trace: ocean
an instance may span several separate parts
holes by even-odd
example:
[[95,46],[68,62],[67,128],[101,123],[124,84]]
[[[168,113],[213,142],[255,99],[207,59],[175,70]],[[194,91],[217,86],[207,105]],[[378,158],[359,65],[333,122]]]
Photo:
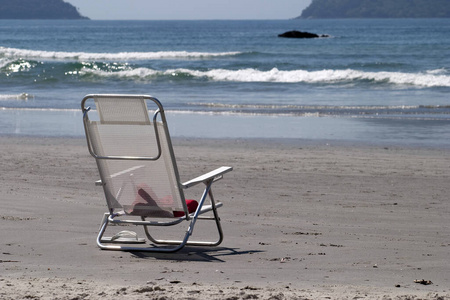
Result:
[[[159,99],[165,107],[172,136],[191,138],[250,138],[289,139],[300,142],[338,143],[343,142],[385,145],[405,145],[450,148],[450,19],[343,19],[339,20],[176,21],[1,20],[0,21],[0,135],[19,136],[50,136],[83,137],[80,103],[85,94],[104,93],[149,94]],[[316,39],[290,39],[277,37],[282,33],[291,30],[306,31],[330,36]]]

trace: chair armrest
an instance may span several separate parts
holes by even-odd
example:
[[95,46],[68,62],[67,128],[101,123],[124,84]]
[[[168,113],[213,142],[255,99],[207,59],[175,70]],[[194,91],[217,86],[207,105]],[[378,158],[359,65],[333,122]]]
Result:
[[183,188],[188,188],[197,184],[211,180],[211,179],[216,180],[222,178],[222,175],[233,170],[233,168],[231,167],[222,166],[222,167],[216,169],[212,171],[188,181],[181,184]]

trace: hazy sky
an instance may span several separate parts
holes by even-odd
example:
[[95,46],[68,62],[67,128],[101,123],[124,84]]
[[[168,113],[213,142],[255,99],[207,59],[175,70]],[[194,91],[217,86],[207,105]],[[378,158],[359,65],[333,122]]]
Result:
[[299,16],[304,8],[310,4],[312,0],[64,0],[78,8],[81,14],[92,19],[103,20],[131,20],[135,19],[144,20],[167,20],[178,19],[176,20],[211,19],[289,19]]

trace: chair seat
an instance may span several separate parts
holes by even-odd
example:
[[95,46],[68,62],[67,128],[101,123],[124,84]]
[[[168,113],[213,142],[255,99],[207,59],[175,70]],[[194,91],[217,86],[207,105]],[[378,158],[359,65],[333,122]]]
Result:
[[[156,197],[151,189],[148,185],[144,184],[137,185],[138,190],[135,201],[132,206],[132,209],[128,211],[129,214],[134,215],[146,216],[150,216],[149,211],[145,208],[152,207],[158,208],[157,200],[155,202]],[[165,217],[173,217],[177,218],[185,216],[185,211],[177,211],[175,210],[172,212],[164,210],[155,210],[150,214],[154,216]],[[189,215],[190,214],[195,212],[198,206],[198,201],[190,199],[185,200],[188,210]],[[172,196],[168,196],[161,200],[164,201],[172,201]]]

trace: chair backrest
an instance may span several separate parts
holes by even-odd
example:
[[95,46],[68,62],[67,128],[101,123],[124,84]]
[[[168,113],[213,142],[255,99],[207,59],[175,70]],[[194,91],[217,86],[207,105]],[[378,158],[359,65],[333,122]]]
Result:
[[[89,151],[96,159],[108,206],[111,212],[122,210],[128,214],[144,216],[167,217],[173,217],[173,211],[187,211],[184,195],[179,183],[179,176],[162,104],[157,99],[150,96],[134,95],[87,95],[82,102],[83,118]],[[86,107],[87,104],[95,106],[97,115],[92,107]]]

